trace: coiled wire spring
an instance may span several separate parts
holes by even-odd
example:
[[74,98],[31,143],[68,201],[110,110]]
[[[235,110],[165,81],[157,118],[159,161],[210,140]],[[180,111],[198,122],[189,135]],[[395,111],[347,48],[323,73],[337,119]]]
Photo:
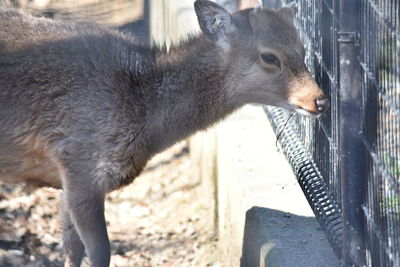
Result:
[[266,107],[265,109],[268,117],[276,134],[279,132],[279,138],[282,150],[289,162],[305,195],[308,202],[334,250],[337,256],[340,258],[343,245],[343,238],[341,213],[335,200],[328,190],[327,186],[310,153],[305,147],[298,136],[295,123],[288,121],[290,117],[287,111],[273,107]]

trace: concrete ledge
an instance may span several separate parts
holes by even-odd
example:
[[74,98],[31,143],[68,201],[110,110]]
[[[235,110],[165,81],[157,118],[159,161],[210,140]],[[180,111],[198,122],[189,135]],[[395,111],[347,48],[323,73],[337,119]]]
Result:
[[[306,267],[339,266],[339,263],[318,224],[284,156],[276,150],[275,142],[276,138],[271,128],[264,112],[260,107],[247,106],[217,126],[214,133],[210,131],[201,137],[201,146],[192,146],[191,154],[203,154],[200,168],[203,174],[210,173],[209,168],[215,169],[217,184],[218,231],[221,254],[224,266],[269,266]],[[203,182],[208,177],[202,177]],[[214,156],[211,151],[216,151]]]

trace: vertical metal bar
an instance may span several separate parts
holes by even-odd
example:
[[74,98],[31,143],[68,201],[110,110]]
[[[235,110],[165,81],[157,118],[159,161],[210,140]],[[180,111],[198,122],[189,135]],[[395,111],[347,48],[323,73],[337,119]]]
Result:
[[150,0],[144,0],[143,15],[143,25],[145,33],[143,37],[145,43],[150,45],[151,43],[151,39],[150,28],[151,30],[150,21],[151,21],[150,16]]
[[[362,115],[361,74],[361,70],[359,62],[357,58],[360,53],[360,47],[351,41],[339,42],[340,86],[339,93],[340,97],[339,106],[339,135],[341,194],[342,199],[343,233],[344,244],[342,254],[344,265],[349,266],[364,266],[366,261],[365,259],[364,230],[365,225],[362,207],[365,201],[366,173],[364,148],[360,136]],[[360,18],[361,0],[340,0],[339,5],[339,14],[340,32],[346,34],[360,32]]]

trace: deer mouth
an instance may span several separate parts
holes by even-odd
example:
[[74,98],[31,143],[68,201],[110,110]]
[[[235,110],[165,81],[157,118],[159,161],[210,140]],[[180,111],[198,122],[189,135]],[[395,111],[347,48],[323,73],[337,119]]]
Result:
[[316,112],[307,110],[298,106],[294,106],[294,110],[298,113],[304,116],[308,117],[315,118],[319,117],[322,113],[323,112]]
[[324,96],[323,96],[314,100],[314,101],[313,105],[308,105],[304,107],[304,106],[296,104],[291,104],[294,110],[298,113],[305,116],[314,118],[319,116],[328,110],[328,109],[330,105],[328,98]]
[[318,117],[326,111],[327,110],[314,110],[312,111],[308,109],[306,109],[298,105],[293,104],[289,103],[282,103],[276,106],[283,108],[284,108],[288,110],[294,111],[299,114],[304,116],[312,118],[316,118]]

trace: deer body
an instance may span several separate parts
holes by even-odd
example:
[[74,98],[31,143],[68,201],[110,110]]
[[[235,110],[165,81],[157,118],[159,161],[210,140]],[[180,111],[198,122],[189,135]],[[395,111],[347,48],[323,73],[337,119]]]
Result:
[[[231,15],[218,5],[205,0],[197,0],[195,6],[203,34],[192,38],[169,51],[138,44],[130,37],[94,24],[56,21],[32,17],[11,9],[0,10],[0,180],[11,182],[26,182],[63,188],[62,219],[65,250],[72,266],[79,266],[85,249],[93,266],[108,266],[110,254],[104,215],[104,197],[106,193],[130,182],[139,174],[152,156],[197,131],[217,122],[244,104],[253,102],[280,106],[317,115],[324,110],[320,102],[325,102],[324,96],[307,71],[303,62],[302,48],[287,11],[247,10]],[[266,27],[259,23],[270,24],[270,32],[264,32]]]

